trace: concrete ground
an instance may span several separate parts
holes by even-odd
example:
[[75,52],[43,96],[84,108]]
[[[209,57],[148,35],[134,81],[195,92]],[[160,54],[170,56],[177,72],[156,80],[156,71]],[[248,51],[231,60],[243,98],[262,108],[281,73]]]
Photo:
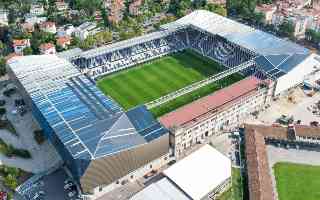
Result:
[[[283,96],[276,100],[271,102],[270,107],[263,111],[259,113],[258,119],[249,119],[245,122],[250,123],[257,123],[272,124],[282,115],[293,116],[295,121],[300,120],[302,124],[309,125],[311,121],[320,121],[320,116],[312,113],[312,111],[308,110],[308,107],[313,106],[320,100],[320,92],[316,93],[313,97],[306,96],[300,88],[295,88],[291,95]],[[292,96],[294,100],[289,102],[288,96]]]
[[13,102],[17,99],[21,99],[21,97],[17,92],[10,97],[5,97],[2,93],[5,89],[2,85],[2,89],[0,86],[0,99],[4,99],[6,102],[5,107],[7,111],[6,116],[8,120],[12,123],[17,132],[19,136],[15,136],[8,131],[0,128],[0,136],[6,143],[11,144],[16,148],[27,149],[31,153],[32,157],[31,159],[26,159],[14,157],[13,158],[9,158],[1,154],[0,155],[0,164],[4,164],[6,165],[20,168],[28,172],[37,173],[45,171],[58,164],[61,160],[58,154],[55,150],[53,146],[47,142],[47,141],[40,145],[34,140],[34,136],[33,131],[39,129],[37,122],[33,118],[31,111],[28,111],[23,117],[16,113],[16,108]]

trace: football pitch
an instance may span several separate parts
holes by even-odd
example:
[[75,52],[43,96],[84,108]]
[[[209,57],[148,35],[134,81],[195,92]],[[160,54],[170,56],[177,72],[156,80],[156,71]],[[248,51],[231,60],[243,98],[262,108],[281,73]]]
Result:
[[[100,89],[107,95],[111,96],[116,101],[125,109],[127,110],[138,105],[147,103],[160,97],[198,81],[202,80],[223,70],[223,67],[213,61],[203,57],[200,55],[190,51],[183,51],[183,52],[172,54],[171,55],[156,59],[129,69],[109,75],[99,80],[97,84]],[[224,86],[242,79],[242,76],[238,75],[232,75],[223,81],[205,86],[195,91],[178,98],[151,110],[157,117],[162,115],[190,102],[200,97],[208,94]]]
[[320,200],[320,166],[315,166],[298,164],[288,163],[278,163],[273,166],[275,176],[279,200]]

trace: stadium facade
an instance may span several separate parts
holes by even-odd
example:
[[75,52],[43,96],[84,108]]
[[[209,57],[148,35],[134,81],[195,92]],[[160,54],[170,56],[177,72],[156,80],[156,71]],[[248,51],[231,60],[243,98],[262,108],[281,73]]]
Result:
[[255,77],[251,76],[228,87],[222,89],[185,106],[178,109],[159,118],[159,121],[170,130],[170,141],[175,157],[179,157],[184,155],[184,152],[197,144],[203,142],[207,138],[213,135],[217,135],[223,132],[232,131],[241,124],[253,113],[261,110],[264,106],[270,102],[272,96],[273,84],[269,81],[263,81]]
[[169,146],[169,131],[153,117],[144,105],[125,111],[112,99],[102,94],[95,84],[95,80],[101,76],[122,70],[161,56],[186,49],[191,49],[223,65],[226,69],[236,68],[244,63],[251,63],[240,71],[246,75],[254,75],[261,79],[272,80],[275,86],[270,96],[277,95],[302,82],[305,77],[319,69],[319,59],[317,55],[311,53],[305,48],[207,11],[198,10],[174,22],[162,26],[161,30],[135,38],[94,49],[82,52],[78,50],[56,55],[29,56],[14,58],[9,61],[9,74],[21,90],[32,110],[34,116],[44,130],[47,137],[56,148],[84,193],[93,194],[100,193],[104,186],[123,182],[140,177],[154,169],[168,162]]

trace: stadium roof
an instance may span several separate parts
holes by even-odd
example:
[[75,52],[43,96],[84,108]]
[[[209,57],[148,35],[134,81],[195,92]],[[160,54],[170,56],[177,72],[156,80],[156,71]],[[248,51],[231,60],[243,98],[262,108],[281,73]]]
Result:
[[306,54],[310,51],[292,42],[281,39],[275,36],[253,28],[249,26],[240,23],[209,11],[201,10],[197,10],[188,15],[168,24],[162,26],[163,29],[175,29],[180,26],[191,25],[207,32],[221,36],[234,43],[251,50],[261,55],[295,54]]
[[168,128],[176,126],[181,126],[187,123],[192,121],[197,118],[230,102],[233,101],[241,96],[245,95],[257,88],[259,83],[262,81],[254,77],[250,77],[240,81],[228,87],[222,89],[214,93],[189,104],[174,111],[165,115],[159,119],[164,126]]
[[79,71],[69,62],[54,55],[42,55],[40,56],[27,56],[11,59],[9,65],[12,70],[30,96],[34,105],[38,108],[45,119],[53,129],[62,143],[63,143],[74,158],[89,159],[94,159],[134,147],[148,142],[168,132],[160,125],[147,110],[145,106],[137,107],[125,113],[120,106],[110,98],[106,96],[96,87],[94,82],[88,77],[79,73]]
[[203,10],[198,10],[178,20],[162,26],[162,28],[167,30],[174,29],[188,25],[190,25],[199,29],[224,38],[233,43],[255,52],[258,56],[256,60],[257,64],[269,75],[275,78],[277,78],[289,72],[293,68],[303,61],[307,57],[310,55],[309,50],[295,43],[277,37],[271,34],[261,31],[227,18],[211,12]]
[[191,200],[191,199],[172,183],[171,183],[169,179],[165,177],[158,181],[152,184],[145,188],[141,191],[134,195],[130,200],[146,200],[150,199],[155,200]]
[[205,145],[195,152],[183,159],[164,171],[163,173],[172,181],[182,190],[194,200],[199,200],[215,189],[225,181],[231,177],[231,163],[230,159],[225,156],[221,153],[209,145]]
[[121,41],[97,48],[96,48],[83,52],[81,56],[87,59],[90,58],[98,56],[118,50],[133,46],[139,44],[153,40],[164,37],[165,36],[171,33],[167,30],[162,30],[164,31],[159,31],[147,34],[142,36],[136,37],[126,40]]

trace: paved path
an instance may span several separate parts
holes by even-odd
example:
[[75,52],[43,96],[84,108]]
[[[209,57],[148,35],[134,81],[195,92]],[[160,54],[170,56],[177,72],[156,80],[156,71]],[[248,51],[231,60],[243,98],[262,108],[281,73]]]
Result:
[[15,94],[8,98],[3,96],[2,93],[3,90],[0,90],[0,99],[6,99],[6,105],[7,113],[6,115],[9,121],[11,121],[16,130],[19,135],[19,137],[14,136],[6,130],[2,129],[0,131],[0,136],[6,143],[11,144],[16,148],[20,148],[27,149],[31,153],[32,157],[31,159],[13,158],[9,158],[1,154],[0,155],[0,164],[4,164],[10,166],[17,167],[29,172],[36,173],[40,172],[45,171],[59,163],[61,159],[56,151],[52,145],[47,142],[47,141],[40,145],[35,141],[33,131],[40,128],[29,110],[24,116],[20,116],[11,112],[16,109],[14,105],[14,100],[21,98],[19,94]]

